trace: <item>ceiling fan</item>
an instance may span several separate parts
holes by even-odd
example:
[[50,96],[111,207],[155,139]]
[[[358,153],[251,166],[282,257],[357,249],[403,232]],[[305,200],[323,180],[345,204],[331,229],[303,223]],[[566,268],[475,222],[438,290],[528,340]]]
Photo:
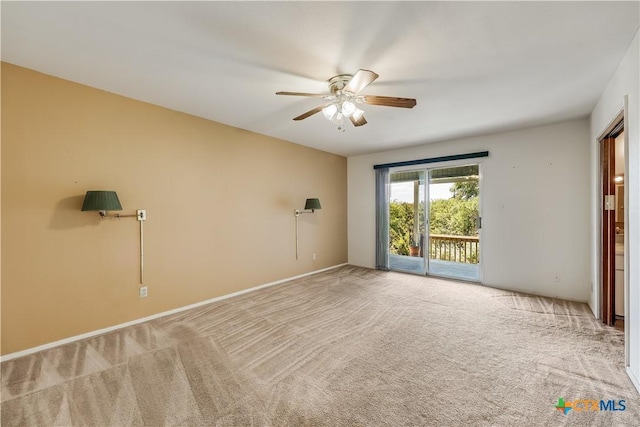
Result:
[[328,80],[330,92],[329,94],[320,94],[296,92],[277,92],[276,95],[282,95],[301,96],[323,98],[329,102],[306,112],[292,119],[298,121],[305,119],[321,111],[326,118],[334,123],[340,131],[344,131],[344,119],[348,118],[356,128],[367,123],[364,117],[364,111],[358,108],[356,104],[364,104],[393,107],[412,108],[416,105],[416,100],[411,98],[404,98],[369,95],[359,95],[360,92],[380,76],[369,70],[360,69],[354,75],[346,74],[337,75]]

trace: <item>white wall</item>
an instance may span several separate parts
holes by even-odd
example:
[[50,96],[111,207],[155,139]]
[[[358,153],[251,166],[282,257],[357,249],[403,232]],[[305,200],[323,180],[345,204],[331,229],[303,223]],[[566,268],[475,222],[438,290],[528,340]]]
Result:
[[591,270],[592,293],[589,302],[593,311],[597,313],[600,302],[598,294],[598,233],[599,204],[597,196],[599,183],[598,146],[597,139],[624,106],[624,97],[628,98],[628,108],[625,120],[625,130],[628,145],[627,158],[627,169],[625,175],[625,195],[628,222],[625,226],[625,257],[628,285],[627,306],[629,310],[625,319],[625,325],[628,329],[627,347],[629,352],[629,374],[640,392],[640,83],[640,53],[639,34],[637,33],[627,52],[597,103],[591,115],[591,194],[594,196],[591,201]]
[[[409,148],[348,158],[348,224],[349,264],[375,268],[375,189],[373,165],[377,164],[488,150],[489,158],[480,159],[482,179],[481,186],[483,229],[481,238],[482,246],[483,283],[490,286],[579,301],[587,301],[590,287],[589,266],[589,190],[589,122],[585,119],[511,132],[430,144]],[[560,283],[552,281],[556,274],[560,275]]]

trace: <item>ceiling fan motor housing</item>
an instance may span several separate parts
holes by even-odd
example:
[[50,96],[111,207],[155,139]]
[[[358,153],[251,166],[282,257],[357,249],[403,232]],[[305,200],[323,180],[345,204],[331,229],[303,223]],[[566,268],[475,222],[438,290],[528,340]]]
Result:
[[338,95],[342,90],[352,78],[353,76],[349,74],[343,74],[332,77],[329,81],[329,85],[330,91],[333,95]]

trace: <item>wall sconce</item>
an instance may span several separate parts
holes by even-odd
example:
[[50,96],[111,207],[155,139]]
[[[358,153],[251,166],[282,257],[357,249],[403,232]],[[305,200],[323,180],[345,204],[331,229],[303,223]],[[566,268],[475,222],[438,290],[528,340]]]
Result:
[[146,219],[146,210],[137,210],[135,214],[124,215],[118,214],[109,214],[108,211],[121,211],[122,207],[115,191],[87,191],[82,206],[81,211],[98,211],[101,218],[123,218],[136,217],[140,224],[140,283],[144,284],[144,253],[143,230],[143,223]]
[[118,218],[135,217],[140,221],[146,220],[146,210],[138,210],[136,214],[127,215],[115,214],[108,214],[107,211],[118,211],[122,210],[122,207],[115,191],[87,191],[81,211],[98,211],[100,216],[103,218],[110,217]]
[[303,210],[295,209],[294,213],[296,221],[296,260],[299,259],[298,249],[299,245],[298,232],[298,219],[301,214],[308,213],[314,213],[316,209],[321,209],[321,205],[318,198],[310,198],[306,199],[305,206]]

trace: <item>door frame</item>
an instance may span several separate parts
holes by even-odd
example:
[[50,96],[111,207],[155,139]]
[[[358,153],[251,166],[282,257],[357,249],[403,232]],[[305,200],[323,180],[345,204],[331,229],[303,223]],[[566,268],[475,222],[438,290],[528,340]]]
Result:
[[[602,316],[603,308],[603,250],[602,237],[604,233],[603,228],[604,196],[603,191],[604,183],[602,182],[603,174],[603,161],[602,156],[601,141],[611,135],[620,122],[624,122],[623,130],[625,130],[628,122],[628,96],[624,97],[623,107],[599,136],[596,141],[598,145],[598,160],[597,164],[598,170],[598,207],[596,211],[597,215],[596,219],[599,232],[598,247],[597,249],[598,257],[596,264],[596,270],[598,281],[598,285],[595,290],[595,309],[603,322],[605,321]],[[629,236],[625,231],[624,238],[624,245],[625,249],[624,258],[624,291],[625,295],[624,310],[625,317],[624,328],[625,356],[625,367],[629,367],[629,329],[628,318],[630,311],[629,301],[628,297],[630,284],[629,279]],[[629,170],[629,132],[625,132],[624,143],[625,160],[624,171],[625,179],[627,179]],[[624,199],[624,215],[625,229],[629,229],[629,222],[628,203],[629,191],[628,186],[625,182]],[[615,261],[615,245],[613,251],[613,258]]]
[[[453,160],[417,165],[410,165],[393,167],[389,168],[389,174],[400,172],[425,171],[425,191],[424,195],[425,201],[425,212],[426,232],[424,256],[424,270],[421,275],[429,275],[429,253],[428,249],[429,241],[429,224],[428,220],[430,203],[428,203],[429,199],[429,170],[452,167],[478,164],[479,188],[480,197],[478,210],[481,221],[481,226],[478,233],[479,239],[478,250],[480,254],[483,254],[485,222],[483,216],[483,199],[482,195],[484,191],[483,186],[483,167],[484,157],[478,157],[476,158],[470,158]],[[484,268],[483,256],[481,255],[479,265],[479,277],[477,282],[470,282],[472,283],[483,284]],[[455,280],[463,280],[446,277],[444,278]],[[434,277],[442,277],[440,276],[431,276]]]

